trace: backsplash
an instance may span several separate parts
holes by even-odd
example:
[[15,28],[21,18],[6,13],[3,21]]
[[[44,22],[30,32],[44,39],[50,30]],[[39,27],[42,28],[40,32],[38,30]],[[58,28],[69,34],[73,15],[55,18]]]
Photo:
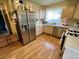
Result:
[[[75,19],[71,18],[73,19],[69,18],[70,19],[66,20],[65,24],[66,24],[71,27],[77,27],[79,25],[76,23],[79,23],[79,19]],[[64,22],[63,21],[63,23],[64,23]]]

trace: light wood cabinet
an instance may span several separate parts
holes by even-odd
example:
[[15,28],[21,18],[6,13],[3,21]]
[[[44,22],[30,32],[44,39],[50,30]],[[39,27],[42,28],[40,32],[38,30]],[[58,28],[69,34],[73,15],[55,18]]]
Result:
[[36,19],[40,20],[44,18],[43,15],[43,11],[42,7],[38,6],[36,7],[35,7]]
[[79,3],[76,8],[76,10],[74,16],[75,19],[79,19]]
[[66,29],[67,28],[59,27],[55,27],[54,26],[53,31],[54,29],[53,36],[57,37],[61,37],[64,31],[65,33]]
[[51,35],[57,37],[61,37],[63,32],[67,31],[66,30],[66,28],[56,26],[44,25],[43,28],[43,32]]
[[36,19],[40,20],[44,18],[44,11],[42,7],[36,4],[30,2],[26,2],[26,8],[31,11],[34,11],[36,14]]
[[71,5],[69,6],[65,6],[67,7],[63,9],[62,19],[63,18],[72,18],[73,14],[74,14],[75,6],[76,5]]
[[59,30],[59,28],[58,27],[54,27],[53,29],[54,31],[52,35],[56,37],[60,36],[58,35],[59,33],[58,34]]
[[43,27],[43,32],[49,34],[51,34],[52,36],[53,30],[53,26],[45,25]]

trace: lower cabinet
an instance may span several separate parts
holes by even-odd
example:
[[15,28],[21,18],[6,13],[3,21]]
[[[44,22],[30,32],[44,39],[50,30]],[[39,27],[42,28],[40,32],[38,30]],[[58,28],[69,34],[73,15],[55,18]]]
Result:
[[67,31],[66,30],[66,28],[62,27],[52,26],[48,25],[44,25],[43,28],[43,32],[51,35],[57,37],[61,37],[63,32]]
[[42,27],[43,26],[38,26],[36,30],[36,34],[37,36],[41,34],[43,32]]
[[65,33],[66,29],[67,28],[59,27],[55,27],[54,26],[53,31],[54,29],[53,36],[57,37],[61,37],[64,31]]
[[53,30],[53,26],[45,25],[43,27],[43,32],[49,34],[51,34],[52,36]]
[[39,34],[43,33],[43,25],[41,21],[40,21],[36,23],[36,36],[41,35]]

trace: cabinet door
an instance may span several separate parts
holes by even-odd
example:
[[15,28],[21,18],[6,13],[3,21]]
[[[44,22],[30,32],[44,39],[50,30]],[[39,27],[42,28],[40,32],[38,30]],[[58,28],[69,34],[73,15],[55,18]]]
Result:
[[40,8],[40,19],[44,19],[44,12],[43,8]]
[[58,37],[58,30],[59,28],[58,27],[54,27],[53,32],[54,30],[53,35],[54,36]]
[[58,30],[58,37],[61,37],[64,31],[65,33],[66,29],[67,28],[63,28],[59,27]]
[[60,37],[62,36],[63,32],[65,32],[66,28],[58,27],[54,27],[54,29],[53,36]]
[[41,21],[38,21],[36,24],[36,35],[40,35],[43,31],[43,25]]
[[72,6],[66,6],[68,7],[64,8],[62,17],[65,18],[67,17],[70,18],[73,16],[73,13],[75,9],[75,5],[70,5]]
[[53,27],[51,26],[44,26],[43,29],[44,33],[51,34],[53,33]]
[[74,18],[79,19],[79,5],[78,3],[75,13]]
[[43,31],[42,30],[42,26],[41,28],[40,26],[36,28],[36,35],[40,35]]

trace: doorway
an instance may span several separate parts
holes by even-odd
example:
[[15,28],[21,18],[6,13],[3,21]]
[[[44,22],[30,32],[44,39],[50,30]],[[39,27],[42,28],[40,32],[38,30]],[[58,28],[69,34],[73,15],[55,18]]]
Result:
[[2,48],[9,45],[10,44],[11,44],[18,41],[16,33],[14,34],[12,34],[12,31],[13,27],[11,30],[11,26],[9,21],[8,16],[5,11],[6,10],[0,10],[0,48]]
[[2,13],[0,9],[0,34],[4,34],[8,32],[8,30],[4,19]]

